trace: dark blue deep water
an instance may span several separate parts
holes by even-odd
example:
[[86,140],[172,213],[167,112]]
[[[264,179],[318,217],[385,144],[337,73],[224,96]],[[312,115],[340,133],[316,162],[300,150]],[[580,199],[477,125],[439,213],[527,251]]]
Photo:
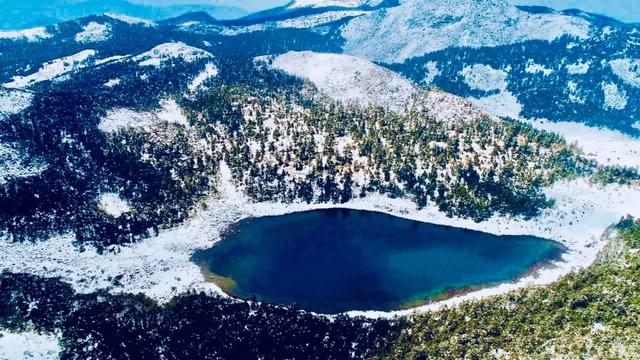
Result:
[[380,213],[340,209],[329,209],[289,214],[280,216],[245,219],[233,226],[223,240],[212,248],[198,252],[192,257],[232,295],[242,298],[252,298],[278,304],[296,304],[303,309],[325,313],[335,313],[350,310],[390,310],[418,304],[449,292],[513,279],[527,272],[534,266],[560,257],[564,247],[555,242],[528,236],[499,236],[461,229],[412,221]]

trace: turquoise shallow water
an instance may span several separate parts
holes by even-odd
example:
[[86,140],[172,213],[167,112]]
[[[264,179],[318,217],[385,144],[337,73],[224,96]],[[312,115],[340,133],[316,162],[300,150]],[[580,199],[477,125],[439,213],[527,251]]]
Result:
[[218,276],[233,279],[235,287],[227,290],[230,294],[242,298],[252,298],[278,304],[296,304],[303,309],[326,313],[334,313],[352,310],[390,310],[430,299],[446,292],[511,280],[529,271],[533,266],[559,258],[564,248],[556,242],[528,236],[497,236],[485,233],[413,221],[375,212],[340,209],[331,209],[294,213],[280,216],[245,219],[234,225],[222,241],[212,248],[194,253],[193,260]]

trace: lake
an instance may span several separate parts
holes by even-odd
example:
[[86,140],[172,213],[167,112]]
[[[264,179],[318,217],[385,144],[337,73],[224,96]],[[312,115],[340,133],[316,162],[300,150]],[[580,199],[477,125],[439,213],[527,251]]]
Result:
[[302,309],[324,313],[335,313],[353,310],[394,310],[419,305],[437,298],[442,298],[453,292],[512,280],[530,271],[536,266],[560,259],[564,247],[556,242],[529,236],[500,236],[457,228],[424,223],[375,212],[341,209],[325,209],[274,216],[244,219],[231,227],[220,242],[213,247],[194,254],[193,261],[201,265],[208,280],[215,282],[228,294],[245,299],[253,298],[276,304],[295,304]]

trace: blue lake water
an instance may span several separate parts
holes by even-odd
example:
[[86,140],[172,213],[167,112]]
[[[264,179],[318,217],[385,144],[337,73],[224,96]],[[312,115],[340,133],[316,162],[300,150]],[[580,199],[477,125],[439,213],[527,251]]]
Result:
[[252,298],[277,304],[296,304],[303,309],[325,313],[334,313],[352,310],[391,310],[419,304],[451,292],[515,279],[538,265],[560,258],[564,248],[556,242],[528,236],[499,236],[457,228],[418,222],[374,212],[340,209],[327,209],[265,217],[245,219],[232,226],[221,242],[212,248],[194,253],[193,260],[202,266],[205,273],[234,297]]

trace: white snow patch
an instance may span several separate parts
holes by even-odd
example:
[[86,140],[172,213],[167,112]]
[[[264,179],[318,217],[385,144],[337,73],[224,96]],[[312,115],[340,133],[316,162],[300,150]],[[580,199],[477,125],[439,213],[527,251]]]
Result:
[[108,24],[102,24],[95,22],[91,22],[86,25],[82,27],[83,31],[76,34],[74,38],[76,42],[83,43],[91,43],[103,41],[108,40],[111,36],[111,26]]
[[470,100],[483,111],[496,116],[503,117],[507,117],[515,119],[519,118],[522,111],[522,106],[516,96],[508,91],[499,92],[501,93],[480,98],[471,98]]
[[572,81],[567,81],[567,85],[569,100],[574,103],[584,104],[586,102],[586,98],[582,95],[578,89],[578,86],[576,82]]
[[574,75],[582,75],[587,74],[590,68],[591,63],[592,62],[589,61],[585,62],[579,62],[574,64],[570,64],[566,66],[566,69],[569,74]]
[[536,128],[557,133],[563,136],[568,143],[577,143],[583,150],[587,158],[594,160],[603,165],[620,166],[636,168],[640,169],[640,138],[636,138],[617,131],[608,129],[591,127],[583,124],[572,122],[551,122],[547,120],[533,120],[529,122]]
[[221,29],[217,26],[212,28],[207,26],[185,29],[194,32],[212,30],[227,36],[233,36],[247,33],[264,31],[272,29],[308,29],[331,23],[350,17],[355,17],[369,13],[369,11],[357,10],[342,10],[340,11],[329,11],[317,14],[308,15],[277,21],[271,21],[243,27],[226,27]]
[[12,31],[0,31],[0,39],[19,40],[26,40],[29,42],[34,42],[52,37],[45,27],[38,27],[34,28],[22,30]]
[[130,55],[117,55],[113,56],[101,59],[95,61],[95,65],[101,65],[112,62],[116,62],[121,60],[126,59],[130,57]]
[[212,63],[208,63],[205,65],[205,69],[196,76],[189,85],[188,88],[192,93],[199,89],[206,80],[216,77],[218,74],[218,68]]
[[58,337],[46,334],[41,334],[34,332],[23,332],[17,333],[5,331],[0,331],[0,360],[47,360],[58,359],[61,351]]
[[30,177],[39,175],[47,169],[47,165],[22,154],[12,146],[4,143],[0,143],[0,185],[4,185],[9,181],[13,179]]
[[106,87],[113,87],[119,85],[121,83],[121,79],[110,79],[110,80],[103,84]]
[[532,74],[542,73],[544,76],[548,76],[552,74],[553,73],[553,69],[548,68],[543,65],[535,63],[534,61],[530,59],[527,64],[525,68],[525,72]]
[[602,87],[604,94],[604,105],[606,109],[622,110],[626,108],[628,101],[628,99],[625,91],[619,89],[615,83],[610,83],[604,84],[603,82]]
[[640,87],[640,59],[630,59],[626,58],[624,59],[619,59],[611,60],[609,63],[612,69],[613,73],[626,83],[632,86],[636,87]]
[[423,81],[426,86],[427,84],[427,86],[432,84],[436,77],[440,76],[442,72],[438,68],[437,62],[433,61],[430,61],[425,64],[425,71],[426,69],[425,77]]
[[90,59],[96,55],[96,50],[83,50],[81,52],[62,58],[52,60],[42,65],[38,71],[28,76],[14,76],[12,82],[4,84],[4,87],[9,88],[22,88],[43,81],[52,80],[60,76],[82,68],[88,66]]
[[581,18],[556,14],[533,14],[519,9],[502,1],[484,0],[404,0],[399,6],[378,10],[350,20],[341,30],[342,35],[346,40],[344,47],[345,53],[387,63],[400,63],[410,58],[417,57],[453,46],[462,47],[472,47],[497,46],[517,43],[529,40],[544,40],[551,41],[566,35],[582,39],[588,38],[591,28],[590,22]]
[[506,71],[492,68],[491,66],[482,64],[476,64],[474,65],[465,67],[460,73],[464,78],[465,83],[472,89],[486,91],[498,90],[503,91],[507,89],[508,84],[507,80],[508,74]]
[[28,92],[22,91],[17,91],[7,90],[0,88],[0,119],[10,115],[19,113],[28,107],[29,107],[33,98],[33,94]]
[[131,209],[128,203],[124,200],[116,193],[102,193],[99,198],[98,205],[99,209],[111,216],[117,218],[130,211]]
[[334,7],[351,8],[355,8],[367,5],[371,6],[375,6],[382,2],[382,0],[295,0],[287,7],[291,9],[300,8],[313,8]]
[[310,52],[290,52],[274,58],[270,66],[292,75],[308,79],[323,93],[330,98],[350,104],[356,104],[361,106],[376,105],[388,108],[395,111],[403,111],[406,106],[410,104],[411,97],[416,93],[416,89],[410,81],[389,70],[374,64],[367,60],[347,55],[337,54],[325,54]]
[[134,17],[129,16],[121,14],[111,13],[105,13],[104,15],[113,19],[126,23],[133,25],[143,25],[147,27],[150,27],[155,26],[157,25],[153,22],[145,19]]
[[170,99],[160,101],[160,109],[153,111],[140,112],[125,108],[112,109],[107,112],[106,116],[101,119],[99,125],[100,130],[108,133],[117,131],[123,128],[148,128],[158,123],[164,122],[180,124],[184,126],[188,126],[188,120],[175,100]]
[[428,91],[426,98],[426,108],[428,109],[428,113],[437,121],[442,122],[470,122],[482,116],[483,112],[470,100],[444,92],[438,91]]
[[158,67],[165,63],[175,59],[179,59],[189,63],[200,59],[214,57],[211,53],[185,44],[180,42],[173,42],[159,45],[150,50],[132,58],[133,61],[139,62],[139,66],[153,66]]

